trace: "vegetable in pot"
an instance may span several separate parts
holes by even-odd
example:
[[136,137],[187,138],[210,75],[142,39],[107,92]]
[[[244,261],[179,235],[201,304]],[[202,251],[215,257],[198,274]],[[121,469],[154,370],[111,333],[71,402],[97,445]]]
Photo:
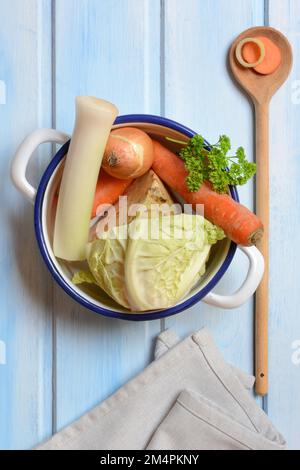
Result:
[[112,231],[102,233],[102,237],[87,245],[87,259],[90,270],[97,284],[118,303],[126,308],[130,308],[127,298],[125,287],[124,272],[124,262],[127,244],[127,226],[116,227],[110,230]]
[[[146,173],[133,181],[123,194],[127,199],[124,207],[124,200],[117,201],[115,205],[108,208],[100,217],[98,222],[90,231],[90,240],[93,240],[100,232],[108,230],[115,225],[127,225],[136,218],[138,214],[146,216],[149,214],[153,215],[159,213],[174,213],[177,209],[177,213],[182,210],[180,205],[176,205],[162,182],[152,169]],[[127,180],[117,180],[124,183]]]
[[109,175],[102,169],[101,169],[97,183],[94,197],[92,213],[92,217],[95,217],[97,214],[97,209],[102,205],[110,205],[115,203],[128,187],[132,181],[131,179],[126,180],[122,180]]
[[211,245],[224,237],[224,232],[199,215],[180,214],[173,216],[158,217],[151,219],[151,232],[157,233],[158,237],[153,238],[149,237],[149,225],[147,219],[139,218],[134,221],[131,232],[131,237],[126,250],[125,269],[125,276],[126,290],[131,308],[137,311],[143,311],[167,308],[177,304],[184,296],[188,294],[205,271],[205,267],[210,251]]
[[195,135],[190,139],[188,143],[182,143],[186,146],[179,152],[179,157],[184,161],[186,170],[189,172],[186,181],[189,191],[194,192],[198,190],[204,181],[209,181],[212,185],[214,190],[219,193],[227,193],[229,185],[243,185],[256,173],[256,164],[248,161],[243,147],[239,147],[234,155],[227,155],[231,147],[230,139],[225,135],[221,135],[217,143],[207,148],[205,143],[205,139],[200,135]]
[[141,311],[152,310],[170,307],[182,299],[193,287],[205,271],[205,266],[210,250],[211,245],[224,238],[224,232],[199,215],[177,214],[172,216],[138,217],[128,225],[119,226],[101,234],[101,238],[89,244],[87,250],[87,260],[91,272],[80,272],[75,274],[73,282],[77,284],[84,282],[95,282],[119,304],[134,311]]
[[102,165],[107,173],[117,178],[124,179],[130,179],[139,177],[146,173],[151,167],[153,160],[153,146],[151,138],[143,131],[137,128],[129,127],[114,129],[110,134],[105,151]]
[[[232,240],[241,245],[248,246],[257,243],[261,238],[263,234],[263,225],[258,217],[243,205],[235,201],[227,194],[220,194],[213,190],[211,183],[204,181],[199,189],[192,192],[189,190],[187,180],[189,173],[185,166],[184,162],[172,152],[156,141],[153,141],[154,149],[154,160],[152,168],[165,183],[183,197],[186,202],[192,204],[195,210],[197,205],[204,205],[204,213],[205,217],[214,224],[222,228],[227,236]],[[223,179],[218,183],[223,185]]]
[[59,192],[58,202],[55,223],[53,248],[55,256],[70,261],[84,260],[86,256],[86,244],[88,240],[89,227],[96,185],[104,151],[111,127],[118,113],[117,107],[106,101],[92,97],[82,96],[76,98],[76,121],[69,149],[66,160]]

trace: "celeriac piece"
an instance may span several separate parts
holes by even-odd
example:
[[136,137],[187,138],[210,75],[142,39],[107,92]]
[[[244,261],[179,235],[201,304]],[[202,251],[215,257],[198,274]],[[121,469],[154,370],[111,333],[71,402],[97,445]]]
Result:
[[104,231],[108,230],[114,226],[128,224],[139,214],[144,211],[145,217],[149,212],[152,216],[159,213],[173,213],[182,210],[180,204],[176,205],[162,182],[152,169],[142,176],[136,179],[124,192],[122,196],[127,197],[126,202],[126,207],[122,206],[122,202],[118,201],[112,206],[108,210],[104,210],[103,216],[100,214],[100,219],[90,232],[91,241]]
[[106,101],[92,97],[82,96],[76,98],[76,121],[69,149],[66,160],[60,187],[55,223],[53,249],[56,256],[69,261],[85,260],[86,256],[86,244],[88,240],[89,228],[95,190],[99,172],[105,148],[112,125],[118,113],[118,109],[112,104]]

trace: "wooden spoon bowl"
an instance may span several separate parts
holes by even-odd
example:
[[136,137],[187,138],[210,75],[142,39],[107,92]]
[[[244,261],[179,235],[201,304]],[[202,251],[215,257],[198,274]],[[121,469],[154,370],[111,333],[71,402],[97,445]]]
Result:
[[[254,103],[268,103],[274,94],[287,78],[290,72],[292,64],[292,51],[290,43],[282,33],[271,27],[255,27],[247,30],[240,34],[232,44],[229,55],[230,68],[236,80],[239,84],[250,96]],[[280,49],[282,57],[281,65],[270,75],[262,75],[254,71],[253,69],[244,67],[237,61],[235,54],[236,47],[241,40],[248,37],[256,37],[259,36],[264,36],[269,38]]]
[[[256,212],[264,224],[264,236],[259,243],[259,247],[264,257],[265,263],[265,273],[256,294],[255,303],[255,360],[256,392],[260,395],[266,395],[268,391],[268,322],[269,300],[268,296],[269,284],[269,103],[274,94],[287,78],[292,66],[292,50],[290,44],[284,35],[272,27],[255,27],[247,30],[240,34],[232,44],[229,54],[229,62],[232,73],[238,83],[251,98],[255,106],[256,146],[256,162],[257,166],[256,185]],[[268,75],[261,75],[251,68],[243,67],[236,59],[236,47],[243,38],[264,36],[271,40],[281,50],[281,63],[275,71]]]

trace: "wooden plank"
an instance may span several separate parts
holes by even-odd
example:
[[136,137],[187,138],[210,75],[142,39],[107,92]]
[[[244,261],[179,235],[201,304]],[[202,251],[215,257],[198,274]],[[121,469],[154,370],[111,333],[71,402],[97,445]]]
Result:
[[296,357],[300,337],[299,314],[299,291],[300,257],[298,246],[300,223],[299,217],[300,209],[300,190],[299,186],[300,164],[299,159],[300,137],[299,133],[300,117],[299,82],[300,72],[299,53],[300,55],[299,34],[300,2],[296,0],[270,0],[269,5],[269,24],[283,32],[291,42],[294,55],[294,64],[290,78],[274,97],[271,106],[270,136],[271,142],[270,151],[271,219],[270,230],[271,235],[270,246],[270,298],[271,302],[270,315],[270,379],[271,385],[268,401],[268,409],[270,417],[286,437],[289,448],[300,449],[300,434],[299,430],[300,414],[299,392],[300,388],[300,375],[299,364]]
[[[160,113],[160,0],[126,0],[91,0],[57,0],[56,5],[56,22],[55,26],[56,56],[56,127],[71,132],[74,119],[74,99],[76,95],[87,94],[102,97],[116,103],[121,113]],[[56,367],[56,392],[57,427],[60,428],[80,415],[103,399],[146,365],[149,361],[152,350],[152,339],[160,329],[160,322],[136,323],[106,319],[81,308],[65,296],[59,288],[54,289],[54,310],[56,318],[56,344],[57,348]]]
[[[51,434],[51,368],[52,364],[51,311],[51,280],[38,253],[33,227],[33,209],[13,187],[9,177],[10,160],[21,140],[36,127],[51,126],[51,67],[50,0],[12,0],[8,2],[1,2],[0,67],[0,118],[1,122],[0,163],[2,203],[0,207],[0,216],[2,223],[0,234],[0,293],[1,303],[0,326],[1,353],[0,369],[0,448],[6,449],[31,447]],[[31,165],[30,173],[35,183],[49,156],[49,148],[45,147],[37,153]]]
[[[230,77],[226,63],[228,49],[236,36],[242,31],[251,26],[264,24],[264,2],[247,0],[242,2],[220,0],[216,2],[191,0],[183,2],[179,0],[165,0],[165,98],[165,114],[202,134],[211,142],[216,142],[220,134],[227,134],[231,139],[233,148],[243,145],[249,158],[253,157],[253,125],[252,110],[247,100]],[[249,300],[246,305],[232,311],[222,311],[200,303],[166,322],[167,326],[172,326],[183,336],[204,326],[210,329],[227,359],[248,372],[253,372],[253,301]],[[220,293],[229,293],[239,287],[247,271],[247,263],[243,255],[237,253],[229,269],[215,290]],[[248,184],[239,191],[241,201],[251,209],[253,206],[253,184]]]

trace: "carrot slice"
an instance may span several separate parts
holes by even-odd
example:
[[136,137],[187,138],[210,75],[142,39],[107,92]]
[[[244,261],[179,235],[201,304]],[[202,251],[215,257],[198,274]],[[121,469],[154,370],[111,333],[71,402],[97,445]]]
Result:
[[113,204],[117,201],[119,196],[122,195],[125,190],[131,183],[133,179],[127,180],[122,180],[109,175],[101,168],[99,175],[96,188],[93,205],[92,213],[92,217],[96,216],[97,209],[100,205],[105,204]]
[[239,244],[246,246],[258,243],[263,234],[263,224],[257,216],[247,208],[234,200],[227,194],[220,194],[214,191],[209,182],[205,182],[197,192],[189,192],[186,183],[187,172],[184,165],[184,162],[169,150],[156,141],[153,141],[154,149],[154,161],[152,167],[155,173],[169,186],[182,196],[185,201],[190,204],[196,209],[197,204],[204,204],[204,216],[210,221],[223,229],[227,237]]
[[[264,44],[265,48],[265,55],[263,61],[252,69],[257,72],[264,75],[268,75],[273,73],[278,68],[280,64],[282,59],[280,50],[278,46],[268,38],[264,36],[256,36],[255,38],[259,40]],[[259,52],[258,48],[256,44],[252,42],[248,42],[243,45],[242,51],[242,55],[244,60],[248,63],[253,63],[257,61]]]

